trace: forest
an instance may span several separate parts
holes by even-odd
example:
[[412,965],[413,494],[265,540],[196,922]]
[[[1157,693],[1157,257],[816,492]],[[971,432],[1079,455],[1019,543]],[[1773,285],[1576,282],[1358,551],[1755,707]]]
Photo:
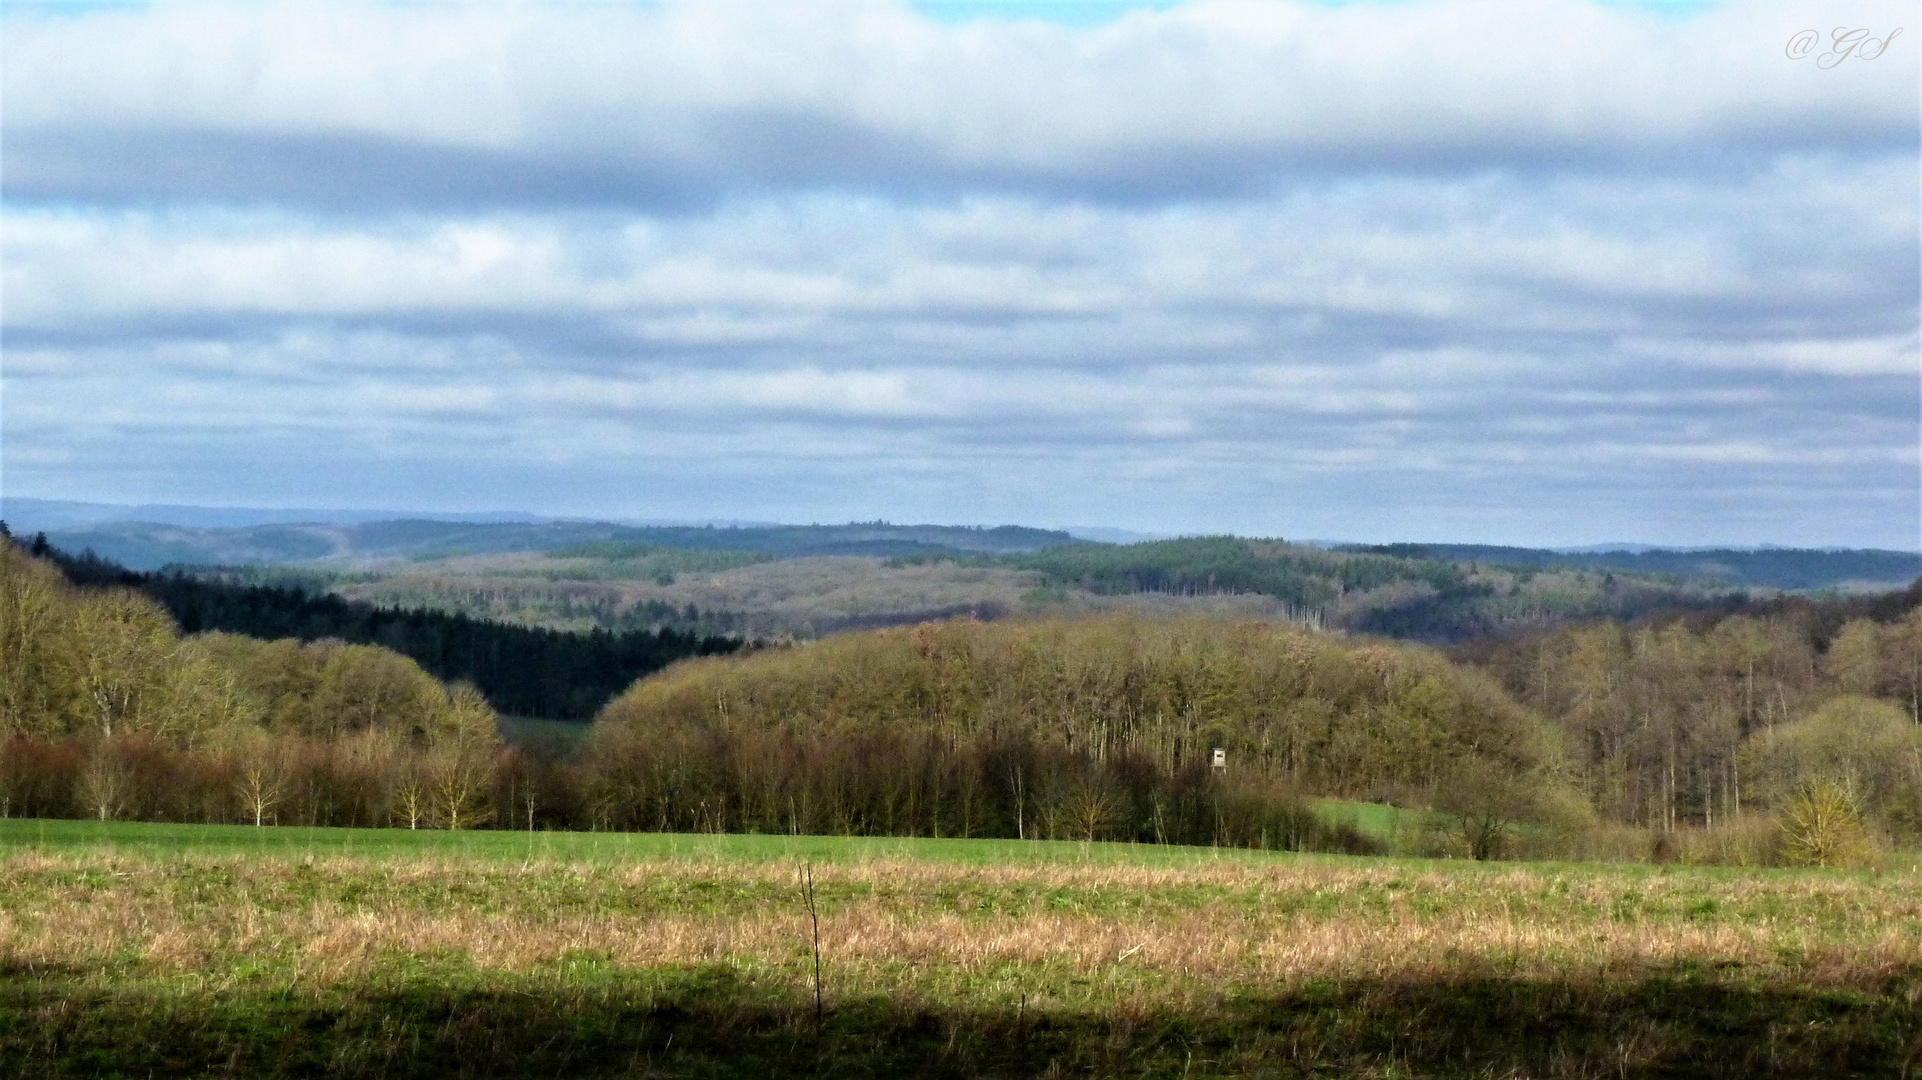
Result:
[[[1429,647],[1276,623],[1132,614],[922,623],[728,655],[691,656],[627,686],[574,748],[504,743],[488,697],[382,645],[300,633],[306,599],[250,585],[236,596],[289,602],[289,613],[256,616],[256,637],[207,628],[145,590],[155,579],[73,559],[62,566],[12,542],[0,545],[0,813],[182,821],[1088,839],[1367,851],[1385,844],[1311,809],[1329,798],[1409,810],[1404,849],[1475,856],[1551,854],[1767,863],[1860,861],[1922,840],[1922,589],[1838,599],[1777,598],[1730,610],[1671,612],[1479,639],[1444,653]],[[542,653],[505,651],[502,665],[545,663]]]
[[1247,593],[1275,597],[1315,623],[1364,633],[1441,643],[1581,618],[1631,618],[1665,608],[1703,608],[1747,599],[1729,590],[1701,588],[1686,582],[1614,574],[1572,565],[1510,565],[1440,557],[1415,547],[1330,549],[1270,540],[1217,535],[1126,545],[1083,545],[1051,549],[1014,559],[1021,566],[1042,572],[1056,587],[1072,586],[1103,594],[1160,593],[1189,596]]

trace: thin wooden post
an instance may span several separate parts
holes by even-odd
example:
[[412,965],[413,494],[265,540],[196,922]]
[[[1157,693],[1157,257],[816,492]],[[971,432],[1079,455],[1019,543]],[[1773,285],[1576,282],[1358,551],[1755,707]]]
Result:
[[823,1024],[824,1016],[818,914],[810,864],[805,867],[805,889],[806,905],[811,918],[817,1029]]

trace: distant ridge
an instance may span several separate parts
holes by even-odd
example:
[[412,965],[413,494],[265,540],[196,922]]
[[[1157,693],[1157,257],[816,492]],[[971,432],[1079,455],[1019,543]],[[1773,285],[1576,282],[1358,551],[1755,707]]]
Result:
[[[1843,553],[1861,551],[1892,551],[1902,554],[1915,554],[1919,553],[1897,549],[1855,548],[1834,545],[1801,547],[1768,543],[1755,544],[1667,545],[1624,542],[1608,542],[1581,546],[1544,549],[1515,548],[1497,545],[1488,545],[1503,550],[1525,551],[1546,550],[1561,554],[1641,554],[1653,552],[1688,554],[1719,552],[1753,553],[1758,552],[1806,552]],[[1442,545],[1433,546],[1452,547],[1464,547],[1476,545]]]
[[1111,544],[1129,544],[1171,539],[1178,535],[1171,533],[1152,533],[1100,526],[1070,526],[1063,526],[1061,530],[1078,539]]
[[298,563],[359,563],[522,552],[556,552],[585,545],[619,545],[711,551],[749,552],[777,558],[829,555],[854,555],[908,558],[1017,555],[1080,542],[1066,532],[1017,526],[979,527],[892,524],[883,522],[795,526],[636,526],[604,521],[532,521],[498,522],[411,518],[349,523],[293,523],[214,528],[136,521],[107,521],[55,529],[1,517],[18,536],[44,531],[55,545],[67,551],[89,551],[138,571],[170,566],[249,565],[271,566]]
[[217,507],[174,504],[127,505],[16,497],[0,498],[0,516],[16,533],[53,532],[104,524],[143,523],[207,529],[236,528],[265,525],[320,524],[344,525],[397,520],[421,520],[478,523],[540,523],[562,519],[514,511],[434,512],[377,509]]
[[412,509],[215,507],[184,504],[117,504],[24,497],[0,497],[0,516],[15,533],[54,532],[108,524],[150,524],[202,529],[226,529],[273,525],[356,525],[404,521],[423,521],[480,524],[548,524],[555,523],[610,524],[641,528],[787,528],[786,523],[758,519],[589,517],[577,515],[547,515],[507,510],[461,511],[427,511]]
[[[168,565],[264,565],[429,560],[461,555],[552,552],[583,545],[622,545],[752,553],[774,559],[832,555],[882,556],[891,558],[1022,557],[1075,545],[1136,547],[1138,559],[1157,559],[1170,538],[1100,526],[1042,529],[1012,525],[990,527],[866,522],[796,525],[749,521],[670,522],[549,517],[513,511],[403,512],[382,510],[221,508],[157,504],[132,506],[25,498],[0,500],[0,515],[19,536],[45,531],[56,544],[70,551],[91,550],[130,567],[149,570]],[[1481,544],[1421,543],[1369,544],[1297,541],[1300,547],[1462,563],[1477,562],[1531,569],[1570,568],[1628,573],[1726,588],[1861,590],[1904,586],[1922,575],[1922,555],[1912,551],[1733,545],[1683,548],[1620,541],[1558,549]]]

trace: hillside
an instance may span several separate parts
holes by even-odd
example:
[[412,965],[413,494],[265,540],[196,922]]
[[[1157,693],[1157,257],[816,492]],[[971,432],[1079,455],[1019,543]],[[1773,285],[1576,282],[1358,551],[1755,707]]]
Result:
[[[1631,620],[1666,611],[1723,612],[1764,601],[1778,590],[1732,586],[1713,566],[1701,567],[1702,578],[1579,565],[1511,565],[1482,560],[1422,558],[1408,552],[1333,550],[1279,541],[1216,536],[1124,545],[1078,543],[1012,555],[922,552],[885,558],[840,555],[782,558],[770,555],[596,543],[551,551],[427,560],[336,575],[332,587],[347,595],[385,604],[420,605],[563,628],[665,626],[787,639],[968,614],[981,618],[1089,614],[1121,610],[1153,615],[1202,615],[1295,623],[1444,644],[1591,619]],[[1902,568],[1887,552],[1780,552],[1806,581],[1852,581],[1864,569]]]
[[52,534],[67,550],[91,550],[137,568],[218,566],[220,579],[251,584],[298,584],[378,605],[421,608],[570,632],[660,630],[787,640],[968,614],[979,618],[1116,611],[1256,618],[1443,644],[1593,619],[1631,620],[1666,610],[1724,610],[1772,593],[1896,589],[1922,575],[1922,557],[1898,551],[1738,550],[1559,551],[1478,545],[1407,544],[1331,547],[1220,535],[1122,544],[1077,539],[1065,531],[893,524],[680,526],[576,521],[469,521],[424,519],[209,527],[101,521]]
[[1666,608],[1703,608],[1735,598],[1725,585],[1577,567],[1511,567],[1468,560],[1445,559],[1392,550],[1331,550],[1280,541],[1223,536],[1181,539],[1122,546],[1081,545],[1036,553],[1011,561],[1040,572],[1055,589],[1075,588],[1106,596],[1149,594],[1194,598],[1242,595],[1269,596],[1317,625],[1399,638],[1445,642],[1580,619],[1627,618]]

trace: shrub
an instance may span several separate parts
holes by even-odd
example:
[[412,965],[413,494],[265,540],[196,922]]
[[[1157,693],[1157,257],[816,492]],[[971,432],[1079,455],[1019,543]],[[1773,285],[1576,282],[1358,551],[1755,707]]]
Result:
[[1786,857],[1792,864],[1827,867],[1849,865],[1860,861],[1870,852],[1871,846],[1854,793],[1842,782],[1830,777],[1806,783],[1788,802],[1777,817]]

